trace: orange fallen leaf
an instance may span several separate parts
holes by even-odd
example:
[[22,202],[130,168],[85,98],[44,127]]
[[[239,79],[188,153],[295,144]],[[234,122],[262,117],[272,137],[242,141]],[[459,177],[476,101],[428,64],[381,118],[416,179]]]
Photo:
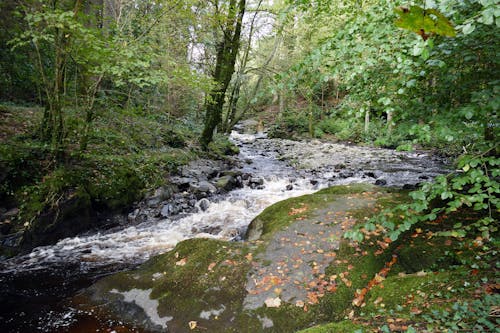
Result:
[[184,258],[176,262],[176,265],[179,266],[184,266],[187,262],[187,258]]
[[410,310],[410,312],[414,314],[418,314],[422,313],[422,310],[418,308],[414,307],[413,306]]
[[318,296],[317,294],[313,292],[309,292],[307,295],[308,300],[309,304],[316,304],[320,301],[318,301]]

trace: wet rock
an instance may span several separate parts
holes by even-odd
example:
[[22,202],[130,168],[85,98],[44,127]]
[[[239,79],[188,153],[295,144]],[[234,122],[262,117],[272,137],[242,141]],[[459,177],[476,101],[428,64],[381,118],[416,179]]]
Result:
[[293,190],[293,185],[292,184],[288,184],[286,187],[286,190],[289,191]]
[[404,184],[403,187],[403,189],[408,190],[414,190],[418,188],[419,184]]
[[214,177],[224,169],[222,162],[218,161],[209,160],[203,159],[199,159],[189,163],[187,166],[182,167],[180,172],[182,177],[189,178],[193,178],[202,180],[206,180],[210,179]]
[[190,189],[198,199],[205,197],[206,197],[210,194],[216,193],[217,189],[214,185],[207,181],[201,181],[198,183],[194,183],[190,184]]
[[185,191],[189,189],[191,183],[195,183],[197,181],[195,178],[185,177],[174,177],[170,180],[177,185],[179,191]]
[[377,179],[375,182],[375,185],[380,186],[386,185],[387,184],[387,180],[380,178],[381,179]]
[[197,205],[201,211],[205,211],[209,208],[210,204],[210,201],[208,199],[204,198],[197,203]]
[[354,172],[350,171],[344,171],[340,172],[338,176],[341,178],[349,178],[354,176]]
[[363,174],[367,177],[374,178],[376,178],[376,176],[374,172],[370,171],[366,172]]
[[154,208],[158,207],[158,206],[161,202],[162,201],[160,197],[158,196],[154,196],[156,197],[153,197],[146,199],[146,205],[149,207]]
[[242,179],[242,180],[246,181],[250,179],[252,176],[251,174],[247,173],[242,173],[241,177]]
[[156,197],[158,197],[163,201],[170,199],[177,190],[174,185],[165,185],[160,187],[155,190],[154,195]]
[[139,207],[138,209],[137,207],[135,210],[128,214],[128,218],[130,222],[131,222],[135,221],[136,217],[137,217],[140,211]]
[[135,222],[138,223],[146,222],[149,218],[150,214],[151,215],[153,214],[142,213],[140,214],[135,218]]
[[222,231],[222,227],[220,226],[207,226],[203,228],[196,230],[199,232],[205,233],[213,235],[217,235]]
[[254,189],[261,187],[263,188],[264,180],[263,178],[257,177],[251,177],[248,179],[248,183],[251,188]]
[[215,185],[218,189],[221,189],[225,191],[230,191],[234,189],[242,186],[242,184],[241,179],[239,182],[238,179],[231,175],[226,175],[217,179]]
[[167,217],[172,213],[173,209],[172,205],[168,203],[164,205],[163,206],[161,210],[160,215],[164,217]]

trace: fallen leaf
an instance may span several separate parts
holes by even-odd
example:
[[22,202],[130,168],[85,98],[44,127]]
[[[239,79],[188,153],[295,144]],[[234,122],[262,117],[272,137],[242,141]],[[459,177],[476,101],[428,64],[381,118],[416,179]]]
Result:
[[278,297],[274,298],[267,298],[265,301],[265,305],[270,308],[275,307],[275,308],[280,307],[281,303],[281,299]]
[[373,279],[376,284],[378,284],[385,280],[385,278],[381,275],[377,273],[377,275],[376,273]]
[[209,271],[213,271],[213,268],[217,265],[215,264],[217,263],[213,262],[209,264],[208,269]]
[[422,313],[422,310],[418,308],[414,307],[413,306],[410,310],[410,312],[414,314],[418,314]]
[[326,289],[328,292],[335,292],[337,288],[335,285],[328,285]]
[[363,302],[363,297],[359,296],[354,299],[353,298],[352,304],[353,306],[360,307]]
[[305,303],[301,300],[297,300],[295,304],[295,306],[303,308],[305,305]]
[[309,292],[307,295],[308,300],[309,304],[317,304],[318,302],[318,296],[317,294],[313,292]]
[[195,321],[190,321],[188,324],[190,329],[193,330],[197,327],[197,322]]
[[348,315],[349,320],[350,319],[353,319],[354,317],[354,310],[351,310]]
[[187,258],[184,258],[176,262],[176,265],[179,266],[184,266],[186,264],[187,260]]

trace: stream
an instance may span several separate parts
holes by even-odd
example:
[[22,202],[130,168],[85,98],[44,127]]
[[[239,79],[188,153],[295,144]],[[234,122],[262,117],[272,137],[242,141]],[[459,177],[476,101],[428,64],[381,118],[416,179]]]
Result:
[[35,248],[31,253],[11,258],[0,263],[0,332],[134,332],[133,328],[126,330],[115,329],[122,323],[96,323],[91,314],[78,312],[63,301],[101,277],[114,272],[133,268],[155,255],[171,250],[179,242],[188,238],[205,237],[237,241],[243,236],[250,221],[267,207],[281,200],[314,192],[321,188],[335,185],[362,182],[367,182],[379,185],[409,188],[448,171],[444,161],[424,152],[397,152],[390,150],[321,142],[317,140],[305,141],[295,141],[279,139],[269,139],[263,134],[252,135],[233,132],[232,139],[240,148],[237,171],[248,177],[244,187],[199,200],[191,213],[160,218],[151,216],[142,222],[131,226],[123,226],[104,231],[83,234],[76,237],[60,240],[57,244]]

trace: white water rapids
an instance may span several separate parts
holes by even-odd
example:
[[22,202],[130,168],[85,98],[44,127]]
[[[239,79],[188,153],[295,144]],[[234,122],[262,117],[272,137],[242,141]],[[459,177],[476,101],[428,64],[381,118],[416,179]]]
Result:
[[[137,225],[117,230],[111,230],[88,235],[64,239],[53,245],[35,248],[31,253],[9,259],[0,265],[0,272],[6,273],[11,272],[39,270],[70,263],[78,265],[82,271],[101,266],[119,264],[134,264],[142,262],[154,255],[170,250],[180,241],[191,238],[205,237],[231,240],[244,232],[251,220],[267,207],[281,200],[314,192],[319,188],[335,184],[341,184],[364,181],[375,182],[375,178],[368,179],[356,171],[346,177],[333,177],[334,170],[322,170],[320,175],[305,170],[297,171],[286,162],[278,159],[278,149],[273,146],[273,141],[262,137],[233,133],[232,137],[241,147],[240,160],[247,161],[242,171],[264,179],[263,187],[253,189],[249,187],[233,190],[217,202],[211,202],[207,210],[194,213],[177,220],[166,219],[160,220],[152,219]],[[414,165],[423,159],[419,158],[408,165],[408,170],[391,168],[394,174],[401,173],[399,177],[405,179],[411,175],[415,179],[427,171],[426,178],[431,178],[442,171],[428,170],[428,165]],[[370,158],[381,156],[385,158],[391,154],[402,154],[384,150],[376,150],[375,154],[371,153]],[[352,153],[365,156],[365,161],[370,148],[362,148],[366,150]],[[339,145],[344,153],[358,148]],[[210,234],[205,231],[215,229],[219,232]]]

